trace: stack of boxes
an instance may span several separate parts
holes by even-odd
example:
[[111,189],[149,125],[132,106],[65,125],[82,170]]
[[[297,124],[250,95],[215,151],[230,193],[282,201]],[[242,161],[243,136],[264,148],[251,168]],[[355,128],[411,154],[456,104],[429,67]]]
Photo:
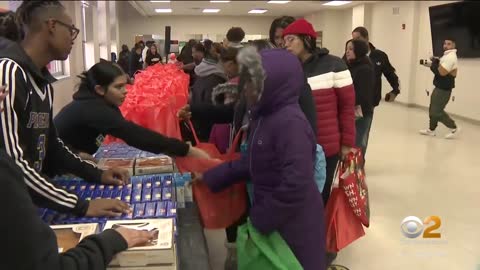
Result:
[[[81,198],[87,200],[102,198],[118,199],[130,204],[133,212],[116,218],[102,218],[80,217],[55,212],[51,210],[39,209],[39,214],[45,222],[51,225],[57,235],[57,240],[62,252],[74,246],[86,236],[111,228],[122,226],[143,230],[147,229],[158,232],[158,238],[144,246],[130,249],[117,255],[107,269],[118,270],[177,270],[175,238],[177,234],[176,227],[176,209],[185,207],[185,203],[193,201],[190,183],[192,175],[186,174],[172,173],[174,169],[172,160],[167,156],[148,153],[123,144],[116,144],[102,146],[96,154],[96,158],[100,159],[99,167],[108,168],[113,166],[126,168],[136,175],[131,177],[129,185],[117,186],[96,184],[90,183],[78,178],[62,177],[55,179],[55,184],[77,195]],[[166,172],[159,174],[141,175],[153,172]]]
[[172,173],[174,169],[173,162],[171,158],[165,155],[159,154],[155,154],[139,150],[130,146],[122,144],[112,144],[110,145],[102,146],[95,156],[99,161],[99,167],[103,169],[108,169],[114,167],[118,167],[126,169],[130,172],[131,175],[143,175],[163,173]]
[[[160,174],[156,175],[151,175],[132,177],[129,185],[120,186],[105,185],[89,183],[79,179],[57,178],[55,184],[75,194],[85,200],[89,200],[102,198],[109,199],[119,199],[131,205],[133,212],[129,214],[126,214],[114,219],[121,220],[144,219],[149,218],[172,218],[176,217],[176,189],[173,174]],[[52,225],[90,223],[99,223],[102,229],[108,218],[80,217],[58,213],[52,210],[39,209],[39,214],[45,222]]]

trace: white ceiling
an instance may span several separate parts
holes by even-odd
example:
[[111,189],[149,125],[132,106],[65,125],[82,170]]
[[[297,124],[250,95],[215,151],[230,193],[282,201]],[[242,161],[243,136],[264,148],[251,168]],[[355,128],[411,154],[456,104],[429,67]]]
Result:
[[[268,4],[267,1],[245,1],[235,0],[228,3],[210,3],[210,1],[172,1],[169,3],[155,3],[148,1],[129,1],[132,6],[138,10],[143,16],[170,15],[194,15],[217,16],[277,16],[288,15],[297,17],[307,15],[321,10],[330,9],[343,9],[351,7],[367,1],[352,1],[351,3],[338,7],[323,6],[322,4],[330,1],[292,1],[286,4]],[[248,11],[255,8],[267,9],[269,11],[262,14],[248,14]],[[174,12],[165,14],[160,14],[155,12],[155,8],[171,8]],[[222,9],[217,13],[210,13],[206,14],[201,11],[206,8],[211,8]]]

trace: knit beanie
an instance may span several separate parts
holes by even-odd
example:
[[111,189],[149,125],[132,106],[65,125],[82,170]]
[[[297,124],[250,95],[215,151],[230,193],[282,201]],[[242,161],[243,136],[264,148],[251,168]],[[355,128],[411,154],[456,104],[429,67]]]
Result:
[[284,29],[283,33],[283,37],[294,34],[295,35],[299,35],[301,34],[309,36],[313,38],[317,38],[317,34],[314,29],[311,23],[304,19],[299,19],[294,22]]

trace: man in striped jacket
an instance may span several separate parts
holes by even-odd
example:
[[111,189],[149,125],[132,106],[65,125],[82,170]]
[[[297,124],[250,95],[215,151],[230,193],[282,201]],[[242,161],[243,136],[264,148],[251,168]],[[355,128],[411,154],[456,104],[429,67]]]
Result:
[[321,145],[325,153],[327,164],[327,174],[323,195],[325,205],[330,195],[330,190],[336,167],[340,157],[348,153],[355,144],[355,94],[350,73],[345,63],[338,57],[329,54],[328,49],[316,47],[316,39],[317,35],[312,25],[307,21],[302,18],[289,25],[284,31],[283,34],[287,50],[291,52],[297,56],[303,64],[304,71],[310,85],[316,107],[317,119],[317,143]]
[[46,68],[47,64],[54,60],[63,60],[67,59],[79,30],[73,26],[72,21],[59,1],[24,1],[16,12],[25,33],[25,37],[21,44],[0,37],[0,85],[6,86],[8,93],[2,105],[4,112],[0,117],[0,146],[14,161],[16,165],[20,168],[33,200],[39,206],[44,207],[81,216],[118,216],[129,211],[129,206],[121,201],[102,199],[86,201],[75,195],[53,185],[49,180],[48,176],[65,173],[72,173],[93,182],[108,184],[122,184],[128,180],[128,172],[118,169],[103,171],[98,169],[95,164],[84,161],[70,151],[57,136],[52,120],[53,94],[53,88],[51,84],[55,80]]

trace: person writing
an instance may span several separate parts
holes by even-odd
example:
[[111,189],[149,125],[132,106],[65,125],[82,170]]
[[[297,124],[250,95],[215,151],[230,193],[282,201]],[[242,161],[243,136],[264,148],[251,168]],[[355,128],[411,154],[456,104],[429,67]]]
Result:
[[72,19],[59,1],[23,1],[17,11],[17,15],[24,34],[24,39],[19,43],[0,37],[0,85],[7,85],[6,89],[9,93],[3,102],[4,113],[0,116],[0,124],[3,131],[0,135],[0,148],[8,154],[20,169],[24,180],[36,205],[62,212],[82,216],[119,216],[130,211],[129,206],[120,200],[100,199],[89,201],[82,200],[75,195],[53,185],[47,177],[70,172],[91,182],[121,185],[128,181],[129,176],[127,171],[122,169],[100,170],[93,163],[84,161],[72,153],[57,136],[53,120],[53,88],[51,83],[55,81],[45,66],[53,60],[66,60],[79,31],[72,23]]
[[206,153],[179,140],[167,137],[138,125],[125,119],[118,108],[125,100],[127,93],[125,87],[127,83],[127,76],[119,66],[110,62],[101,62],[96,64],[80,76],[81,82],[78,90],[73,96],[73,101],[62,109],[55,118],[54,122],[57,127],[59,136],[68,145],[77,151],[91,154],[95,153],[107,134],[122,139],[128,144],[142,150],[158,154],[162,153],[173,156],[184,156],[209,157]]

